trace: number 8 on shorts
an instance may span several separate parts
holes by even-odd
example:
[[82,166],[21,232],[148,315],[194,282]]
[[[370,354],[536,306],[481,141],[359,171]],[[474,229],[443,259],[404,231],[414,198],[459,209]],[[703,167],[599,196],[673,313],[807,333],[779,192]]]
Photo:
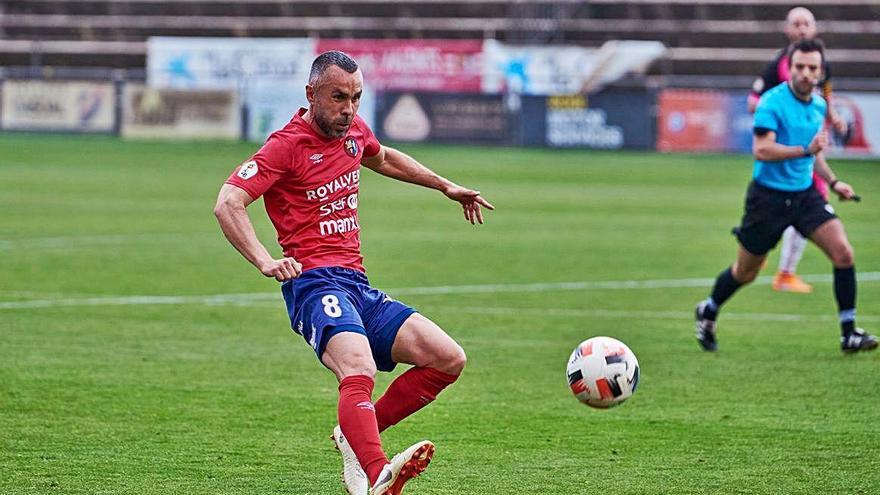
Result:
[[325,313],[328,317],[336,318],[342,315],[342,310],[339,304],[339,300],[335,295],[331,294],[327,294],[320,299],[323,305],[323,309]]

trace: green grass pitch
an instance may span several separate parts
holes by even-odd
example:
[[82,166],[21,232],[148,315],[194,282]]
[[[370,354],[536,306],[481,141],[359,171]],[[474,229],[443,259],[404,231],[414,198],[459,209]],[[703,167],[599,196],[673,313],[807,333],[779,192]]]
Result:
[[[462,378],[433,404],[383,435],[389,456],[424,437],[437,443],[437,455],[425,474],[407,486],[407,494],[880,494],[880,354],[841,355],[828,262],[814,246],[808,247],[800,271],[815,278],[813,295],[775,294],[764,279],[742,291],[726,306],[719,323],[720,352],[712,355],[700,352],[692,332],[692,307],[708,293],[711,279],[732,261],[736,245],[728,230],[738,222],[751,166],[748,156],[700,156],[524,149],[405,146],[405,150],[450,179],[479,189],[497,208],[480,228],[463,222],[459,208],[437,193],[365,172],[362,177],[360,209],[363,248],[371,281],[435,320],[463,345],[470,359]],[[112,138],[0,134],[0,472],[0,494],[342,494],[339,459],[328,437],[335,422],[336,383],[301,339],[290,331],[276,282],[263,278],[222,237],[211,212],[219,185],[257,147],[253,144],[124,142]],[[830,161],[864,198],[860,204],[833,202],[857,251],[860,326],[880,333],[880,161]],[[580,340],[606,334],[625,341],[640,359],[643,379],[635,396],[619,408],[601,412],[579,405],[568,390],[564,370],[569,353]],[[260,203],[249,209],[262,241],[277,254],[274,235]],[[381,392],[394,375],[382,374],[376,388]],[[764,275],[771,275],[777,259],[775,252]],[[584,282],[573,287],[553,286],[561,282]]]

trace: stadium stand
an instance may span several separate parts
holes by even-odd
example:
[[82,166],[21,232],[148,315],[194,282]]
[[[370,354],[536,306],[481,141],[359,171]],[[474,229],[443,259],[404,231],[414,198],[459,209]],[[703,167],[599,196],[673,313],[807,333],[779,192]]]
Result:
[[[652,67],[652,74],[679,76],[714,75],[750,76],[759,72],[785,40],[781,32],[781,21],[794,2],[778,0],[666,0],[511,1],[489,0],[474,2],[463,0],[351,0],[335,2],[295,0],[1,0],[0,9],[0,66],[34,66],[144,68],[146,53],[145,40],[151,36],[201,36],[397,38],[494,38],[508,42],[597,46],[610,39],[662,40],[670,49],[668,58]],[[816,13],[822,38],[828,43],[837,78],[876,78],[880,69],[880,0],[800,1],[795,3],[806,6]]]

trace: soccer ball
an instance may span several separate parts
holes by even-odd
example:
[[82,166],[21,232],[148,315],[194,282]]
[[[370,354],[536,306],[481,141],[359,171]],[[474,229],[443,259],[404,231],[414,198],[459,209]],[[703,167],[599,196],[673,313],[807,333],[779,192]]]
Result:
[[584,341],[576,347],[572,353],[567,366],[567,377],[569,386],[576,398],[583,403],[591,407],[605,409],[621,404],[634,393],[638,384],[640,373],[637,359],[633,352],[623,343],[610,337],[598,336]]

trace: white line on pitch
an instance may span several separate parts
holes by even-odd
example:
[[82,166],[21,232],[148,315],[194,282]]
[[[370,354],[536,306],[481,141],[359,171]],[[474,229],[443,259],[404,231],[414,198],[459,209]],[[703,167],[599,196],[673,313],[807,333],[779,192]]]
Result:
[[[467,285],[415,287],[390,289],[386,291],[393,296],[465,294],[490,293],[517,293],[588,290],[662,289],[671,288],[710,288],[715,279],[705,278],[684,279],[609,281],[588,281],[512,284]],[[28,309],[58,307],[139,305],[183,305],[190,304],[213,305],[245,305],[253,301],[276,300],[280,298],[280,292],[181,296],[121,296],[78,298],[50,298],[14,301],[0,301],[0,309]],[[880,280],[880,272],[865,272],[858,275],[859,282],[871,282]],[[828,275],[804,275],[803,279],[816,283],[831,283],[832,277]],[[765,285],[771,282],[771,277],[759,277],[754,284]]]
[[[655,311],[588,309],[532,308],[497,307],[475,307],[441,306],[425,305],[435,310],[451,313],[458,312],[498,316],[561,317],[585,317],[625,319],[655,319],[692,320],[694,316],[692,311]],[[755,321],[837,321],[837,316],[833,314],[816,315],[812,314],[754,313],[723,312],[723,319],[729,319]],[[859,316],[858,321],[880,321],[880,317],[870,316]]]
[[[526,292],[538,292],[576,290],[606,290],[675,288],[710,287],[714,284],[715,278],[693,278],[685,279],[610,281],[591,281],[509,284],[468,285],[448,286],[418,287],[395,289],[386,291],[393,295],[431,295],[477,293]],[[831,282],[833,278],[829,275],[802,275],[803,279],[810,282],[821,283]],[[858,274],[858,281],[863,282],[880,280],[880,272],[866,272]],[[773,277],[766,276],[757,278],[754,285],[769,285]]]
[[72,247],[89,246],[120,245],[135,243],[181,241],[191,241],[196,238],[203,238],[207,235],[203,233],[157,233],[153,234],[119,234],[45,237],[36,237],[13,239],[0,239],[0,251],[26,248],[31,249],[45,248],[50,249],[68,249]]
[[[688,320],[693,321],[694,315],[693,311],[653,311],[561,308],[524,308],[485,306],[440,306],[428,303],[416,305],[431,310],[426,312],[426,316],[462,313],[490,316],[526,317],[531,318],[539,317],[576,318],[603,318],[636,320],[643,319]],[[723,320],[800,322],[827,321],[837,321],[837,316],[833,314],[821,314],[761,313],[745,313],[724,311]],[[250,307],[273,308],[283,311],[283,304],[279,301],[260,301],[250,304]],[[859,315],[857,319],[861,322],[880,322],[880,316],[865,316]]]

